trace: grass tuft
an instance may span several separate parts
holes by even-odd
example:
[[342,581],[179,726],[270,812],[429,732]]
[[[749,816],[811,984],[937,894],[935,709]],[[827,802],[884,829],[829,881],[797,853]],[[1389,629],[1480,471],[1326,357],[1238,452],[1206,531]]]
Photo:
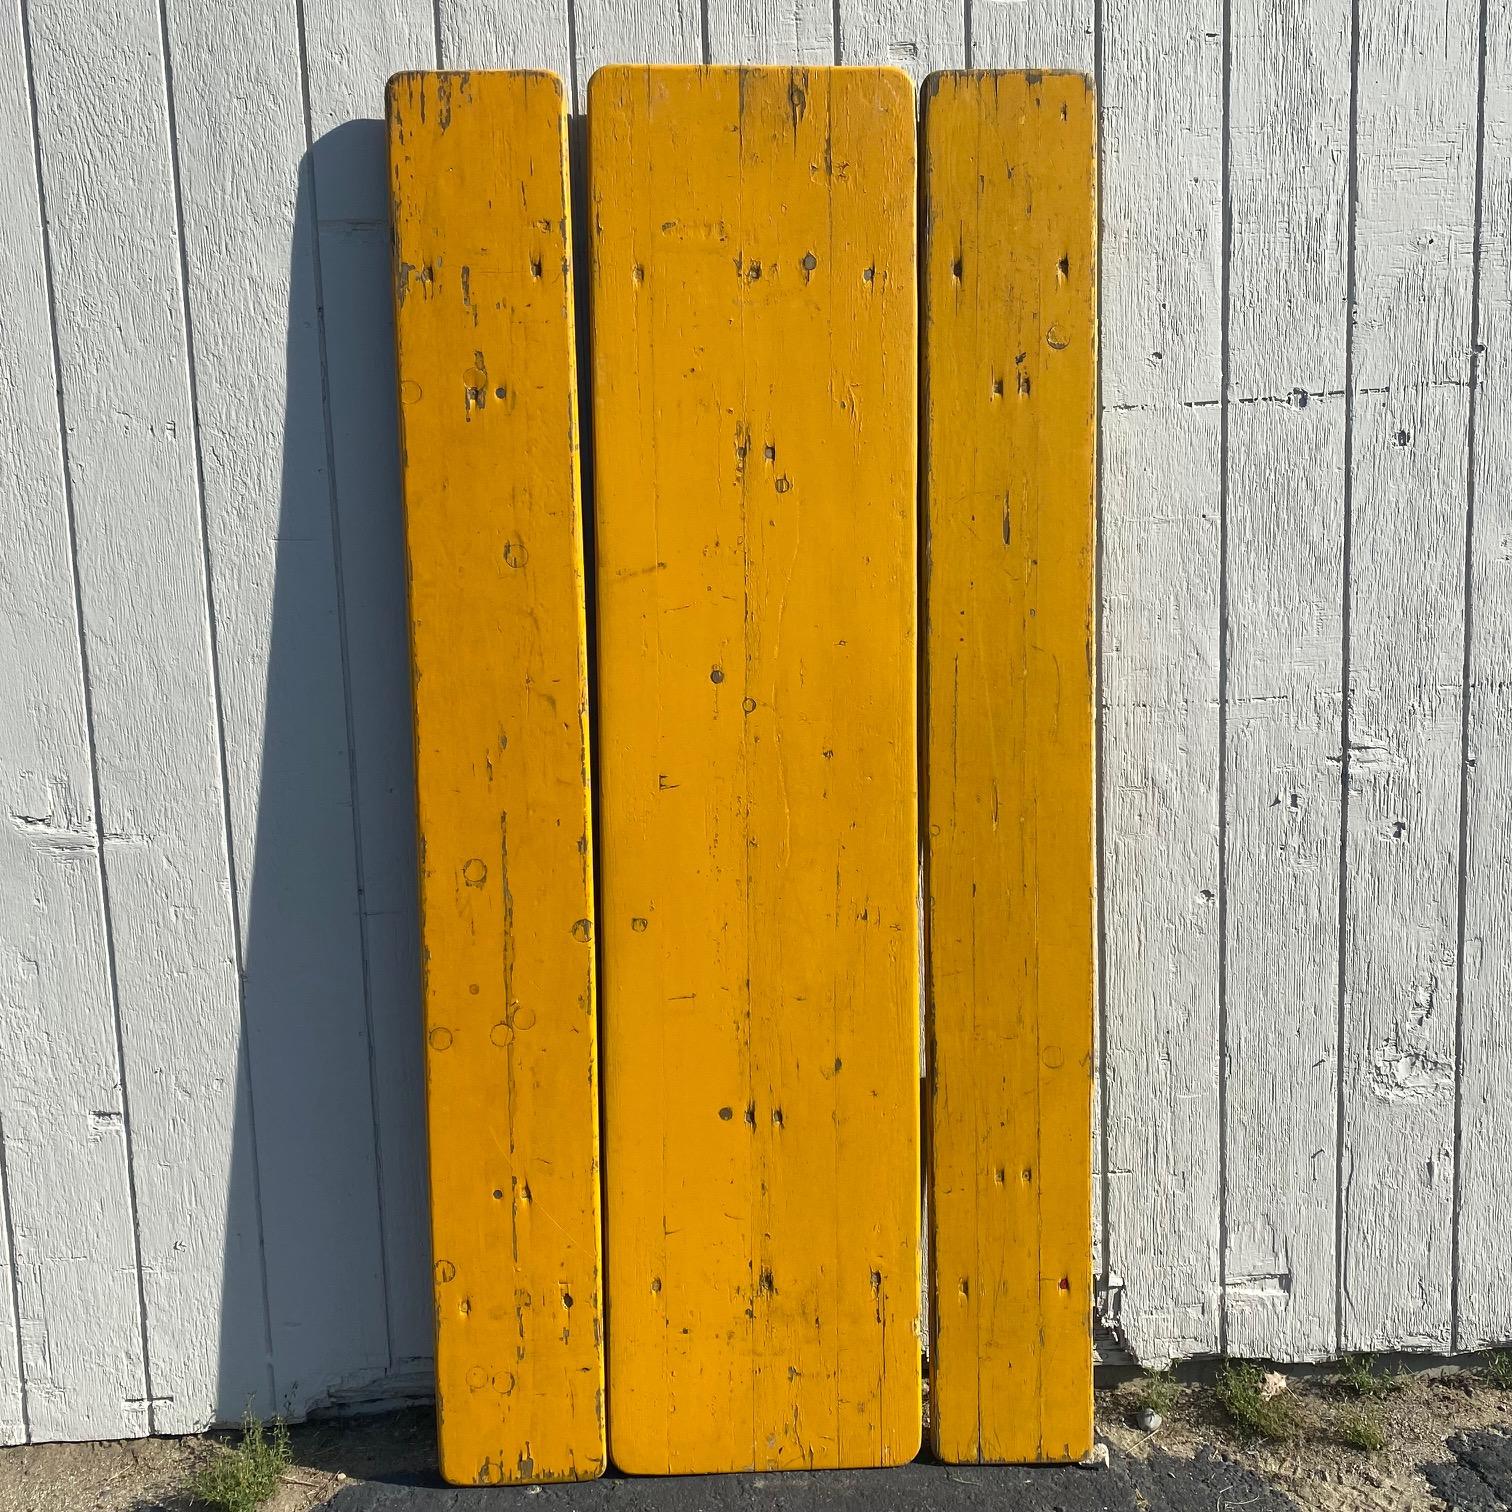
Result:
[[1512,1390],[1512,1350],[1498,1350],[1490,1354],[1487,1358],[1484,1371],[1485,1379],[1494,1387],[1504,1390]]
[[1168,1419],[1180,1401],[1181,1389],[1170,1369],[1162,1371],[1146,1371],[1135,1386],[1134,1398],[1137,1407],[1149,1409]]
[[1387,1439],[1386,1432],[1373,1414],[1363,1409],[1352,1409],[1341,1413],[1336,1424],[1339,1439],[1346,1445],[1364,1453],[1377,1453],[1386,1447]]
[[1362,1399],[1379,1400],[1401,1391],[1403,1383],[1399,1374],[1383,1374],[1376,1371],[1373,1355],[1361,1354],[1348,1357],[1340,1362],[1339,1381],[1354,1396]]
[[291,1458],[288,1430],[281,1420],[275,1419],[266,1434],[263,1423],[248,1410],[243,1419],[241,1441],[235,1448],[219,1448],[214,1459],[194,1474],[188,1488],[192,1498],[217,1512],[254,1512],[275,1493]]
[[1264,1373],[1257,1364],[1241,1361],[1228,1361],[1220,1368],[1214,1386],[1215,1397],[1234,1428],[1246,1437],[1280,1441],[1294,1438],[1300,1427],[1296,1403],[1287,1390],[1267,1398],[1263,1393]]

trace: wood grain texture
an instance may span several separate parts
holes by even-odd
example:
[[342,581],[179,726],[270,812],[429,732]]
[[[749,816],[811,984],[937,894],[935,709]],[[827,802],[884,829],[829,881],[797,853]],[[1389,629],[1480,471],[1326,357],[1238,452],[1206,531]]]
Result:
[[708,41],[704,27],[704,0],[662,0],[650,6],[636,0],[572,0],[577,76],[581,88],[601,66],[625,63],[697,63],[706,58]]
[[623,1471],[657,1472],[899,1463],[914,1457],[920,1434],[915,673],[915,283],[913,90],[894,70],[615,69],[594,76],[589,109],[595,420],[611,1455]]
[[[321,275],[321,310],[339,587],[345,634],[347,688],[368,1004],[376,1165],[381,1204],[390,1373],[376,1389],[387,1395],[428,1395],[433,1388],[434,1333],[424,1135],[424,1043],[419,1006],[419,952],[408,622],[393,360],[394,340],[387,145],[382,116],[385,81],[398,68],[424,68],[434,63],[436,41],[431,0],[390,0],[380,11],[360,0],[303,0],[311,135],[307,212],[315,222]],[[372,1388],[334,1373],[317,1384],[339,1394]]]
[[[0,1180],[0,1256],[0,1287],[5,1288],[0,1307],[0,1368],[0,1447],[24,1444],[28,1438],[28,1415],[22,1363],[18,1308],[19,1287],[16,1266],[8,1180]],[[4,1139],[4,1130],[0,1127],[0,1140]]]
[[1447,1348],[1450,1342],[1458,880],[1469,353],[1471,318],[1478,8],[1467,0],[1429,11],[1397,0],[1375,0],[1361,9],[1357,93],[1348,722],[1343,969],[1345,1053],[1341,1166],[1343,1216],[1340,1341],[1344,1349]]
[[[0,1194],[0,1444],[25,1442],[32,1430],[55,1437],[146,1430],[146,1412],[122,1399],[143,1395],[139,1326],[132,1290],[132,1224],[90,750],[74,584],[70,517],[60,456],[60,428],[27,62],[18,14],[0,21],[0,273],[7,291],[0,356],[0,603],[0,665],[5,693],[0,728]],[[51,1309],[67,1304],[95,1311],[48,1326]]]
[[567,81],[572,75],[569,16],[570,0],[467,0],[434,0],[438,32],[436,44],[438,66],[450,69],[547,69]]
[[1512,222],[1505,210],[1512,201],[1512,18],[1502,6],[1485,11],[1481,188],[1478,224],[1479,310],[1475,342],[1473,489],[1468,676],[1464,907],[1464,979],[1461,1034],[1456,1349],[1476,1349],[1512,1339],[1512,1290],[1506,1279],[1507,1224],[1512,1207],[1512,1103],[1507,1096],[1512,1077],[1512,948],[1505,922],[1512,913],[1512,835],[1506,799],[1512,788],[1512,528]]
[[965,0],[937,0],[921,5],[908,0],[834,0],[836,62],[849,65],[889,65],[905,70],[917,85],[931,71],[961,67],[965,61]]
[[1103,833],[1107,1209],[1110,1314],[1141,1361],[1153,1364],[1218,1348],[1219,1282],[1218,771],[1221,311],[1221,17],[1216,0],[1192,6],[1160,0],[1109,0],[1103,11],[1102,449]]
[[388,104],[394,200],[396,308],[413,656],[441,1470],[456,1485],[587,1479],[604,1468],[592,857],[589,818],[586,644],[563,89],[554,74],[408,73],[391,81]]
[[1096,102],[1083,74],[935,74],[924,86],[924,396],[927,647],[926,917],[930,1032],[928,1131],[930,1209],[932,1446],[946,1462],[1078,1461],[1092,1446],[1091,1104],[1094,1005],[1093,750],[1093,525],[1096,435]]
[[[110,1437],[174,1423],[177,1393],[199,1401],[218,1374],[222,1324],[236,1400],[271,1408],[252,1168],[235,1155],[248,1110],[241,1040],[239,964],[228,863],[217,684],[210,635],[195,409],[189,384],[172,141],[164,106],[165,66],[157,6],[138,2],[87,15],[62,0],[30,7],[38,134],[56,304],[56,338],[88,687],[120,1045],[108,1024],[62,1017],[44,1059],[55,1081],[34,1080],[30,1094],[53,1115],[74,1100],[78,1125],[38,1169],[56,1225],[71,1237],[38,1255],[29,1392],[34,1437]],[[27,1208],[20,1162],[10,1162],[15,1209]],[[129,1140],[140,1228],[133,1226],[125,1141]]]
[[1009,0],[1005,3],[973,4],[969,9],[966,48],[970,67],[997,69],[1019,68],[1070,69],[1091,75],[1097,66],[1096,31],[1097,16],[1093,0],[1070,0],[1055,5],[1043,0]]
[[[234,876],[242,941],[244,1032],[256,1124],[238,1124],[233,1159],[257,1161],[275,1390],[280,1409],[299,1396],[303,1381],[381,1379],[390,1364],[364,951],[342,623],[326,420],[326,380],[318,321],[320,286],[299,62],[299,19],[291,0],[257,9],[168,2],[185,275],[201,440],[200,477],[211,583]],[[154,1335],[169,1338],[176,1317],[187,1336],[177,1349],[206,1351],[197,1309],[168,1294]],[[154,1255],[144,1228],[144,1261],[160,1286],[185,1250],[178,1216]],[[162,1206],[175,1215],[224,1199],[210,1185],[163,1192]],[[204,1409],[188,1389],[177,1420],[188,1428]],[[237,1413],[238,1400],[229,1381],[214,1399],[221,1415]],[[246,99],[261,101],[259,135],[245,132]],[[228,1299],[220,1316],[256,1315],[249,1299]],[[154,1153],[150,1169],[173,1169],[171,1147]],[[310,989],[320,993],[317,1014],[300,997]]]
[[[1078,0],[1052,5],[1040,0],[1025,0],[1021,3],[972,5],[966,49],[970,66],[986,69],[1068,69],[1091,77],[1097,66],[1094,0]],[[1099,1310],[1106,1295],[1104,1247],[1105,1232],[1101,1077],[1103,1024],[1102,995],[1099,989],[1094,1029],[1094,1060],[1098,1075],[1093,1100],[1092,1262]],[[1100,742],[1101,630],[1098,616],[1094,615],[1095,740]],[[1102,866],[1097,860],[1098,916],[1101,920]],[[1102,457],[1098,458],[1097,491],[1101,494]],[[1102,794],[1095,788],[1094,803],[1100,807]],[[1094,576],[1098,577],[1098,564],[1094,561]]]
[[782,5],[766,0],[729,0],[708,8],[708,61],[722,63],[820,66],[837,62],[833,0],[790,0]]
[[1350,52],[1350,7],[1344,0],[1273,5],[1267,0],[1237,0],[1230,6],[1227,448],[1226,912],[1225,1339],[1233,1354],[1266,1356],[1282,1346],[1288,1359],[1322,1358],[1335,1347],[1335,1225],[1340,813],[1339,749],[1341,704]]

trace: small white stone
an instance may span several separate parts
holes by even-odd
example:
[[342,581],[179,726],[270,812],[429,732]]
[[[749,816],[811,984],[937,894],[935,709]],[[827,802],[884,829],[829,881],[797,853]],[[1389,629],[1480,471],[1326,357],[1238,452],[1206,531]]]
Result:
[[1136,1418],[1137,1425],[1142,1431],[1151,1432],[1157,1431],[1163,1425],[1163,1417],[1151,1407],[1145,1406],[1140,1409]]
[[1092,1468],[1099,1467],[1107,1467],[1109,1463],[1109,1450],[1107,1444],[1102,1442],[1097,1442],[1079,1462],[1081,1466]]

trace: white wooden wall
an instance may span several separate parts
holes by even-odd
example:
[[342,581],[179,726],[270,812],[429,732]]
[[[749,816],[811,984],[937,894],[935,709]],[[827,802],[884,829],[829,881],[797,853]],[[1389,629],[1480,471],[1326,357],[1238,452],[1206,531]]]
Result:
[[381,99],[385,76],[404,67],[550,66],[581,103],[590,72],[608,60],[894,63],[909,69],[1046,66],[1093,72],[1103,99],[1100,1168],[1096,1241],[1107,1316],[1146,1363],[1221,1350],[1302,1360],[1357,1349],[1459,1350],[1512,1339],[1512,926],[1512,15],[1507,0],[573,0],[5,0],[0,31],[0,1442],[181,1432],[238,1415],[425,1395],[430,1353],[403,591],[393,409]]

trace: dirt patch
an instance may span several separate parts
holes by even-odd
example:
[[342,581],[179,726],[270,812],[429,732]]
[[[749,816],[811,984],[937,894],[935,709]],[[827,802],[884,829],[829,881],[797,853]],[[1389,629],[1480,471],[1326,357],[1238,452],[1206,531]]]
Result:
[[[196,1469],[239,1435],[227,1434],[83,1444],[52,1444],[0,1449],[0,1512],[191,1512],[195,1505],[183,1490]],[[411,1410],[395,1413],[355,1417],[296,1426],[290,1432],[293,1462],[276,1497],[266,1504],[265,1512],[308,1512],[324,1504],[349,1481],[374,1476],[417,1476],[435,1473],[434,1416],[427,1410]]]
[[[1290,1379],[1286,1390],[1294,1396],[1300,1431],[1294,1441],[1271,1443],[1248,1440],[1235,1433],[1205,1382],[1181,1383],[1162,1427],[1152,1434],[1134,1428],[1142,1388],[1137,1381],[1098,1394],[1099,1429],[1111,1444],[1132,1457],[1147,1457],[1155,1452],[1189,1460],[1217,1447],[1227,1459],[1264,1477],[1304,1508],[1358,1512],[1444,1512],[1445,1505],[1479,1506],[1437,1494],[1429,1478],[1445,1489],[1467,1485],[1476,1473],[1455,1450],[1468,1444],[1494,1444],[1512,1429],[1512,1392],[1491,1387],[1476,1373],[1460,1369],[1392,1376],[1395,1388],[1377,1399],[1361,1398],[1327,1372]],[[1342,1438],[1350,1415],[1364,1412],[1381,1431],[1385,1445],[1372,1453],[1352,1447]]]

